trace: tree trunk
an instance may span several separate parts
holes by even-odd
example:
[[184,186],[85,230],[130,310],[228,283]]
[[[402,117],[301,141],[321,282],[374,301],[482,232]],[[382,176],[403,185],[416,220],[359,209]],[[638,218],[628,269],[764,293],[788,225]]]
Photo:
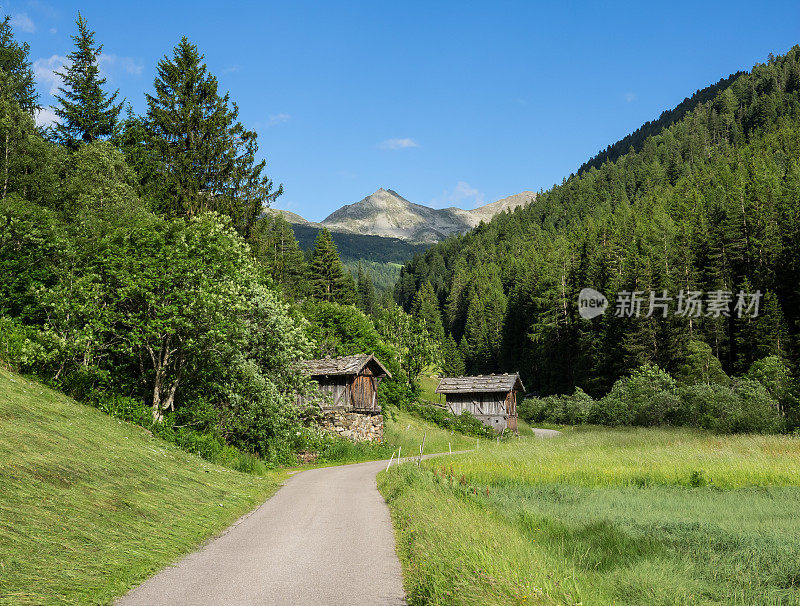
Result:
[[163,379],[163,368],[157,368],[156,373],[153,395],[152,407],[153,421],[159,424],[163,419],[163,413],[161,405],[161,395]]
[[5,199],[7,194],[9,174],[9,135],[6,131],[5,139],[4,162],[4,177],[2,197],[0,199]]

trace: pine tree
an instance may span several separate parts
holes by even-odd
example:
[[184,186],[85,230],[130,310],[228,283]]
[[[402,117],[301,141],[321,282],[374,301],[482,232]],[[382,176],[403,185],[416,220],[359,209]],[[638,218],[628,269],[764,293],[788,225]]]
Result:
[[266,165],[265,161],[256,163],[257,133],[245,129],[238,119],[238,106],[230,100],[229,94],[219,96],[217,80],[208,70],[198,49],[184,37],[175,48],[172,57],[165,57],[159,62],[154,95],[147,95],[148,108],[146,124],[150,134],[145,144],[150,146],[159,166],[154,179],[145,185],[148,198],[162,205],[159,210],[168,216],[194,216],[205,211],[215,211],[230,217],[239,233],[249,239],[264,208],[284,192],[281,185],[273,192],[273,182],[262,173]]
[[359,262],[357,273],[357,283],[358,305],[360,309],[369,315],[373,315],[376,308],[376,295],[371,275],[363,269],[361,262]]
[[109,98],[103,89],[107,79],[99,77],[98,59],[102,51],[102,45],[95,46],[95,32],[88,29],[86,20],[79,13],[76,22],[78,29],[78,34],[72,37],[77,49],[68,55],[68,65],[63,72],[56,72],[64,80],[64,85],[58,89],[60,93],[54,96],[61,105],[53,108],[56,115],[62,120],[55,125],[54,134],[59,141],[72,147],[81,142],[90,142],[113,134],[123,103],[115,104],[119,91],[114,92]]
[[412,306],[412,315],[418,319],[424,322],[429,332],[434,339],[441,343],[444,339],[444,333],[438,299],[430,282],[426,281],[422,285],[416,294]]
[[30,46],[26,43],[20,44],[14,39],[10,16],[6,16],[0,23],[0,94],[7,96],[14,100],[22,110],[32,115],[38,107],[38,95],[35,90],[35,84],[34,75],[29,58]]
[[464,374],[465,370],[464,360],[461,351],[452,336],[448,334],[445,338],[442,345],[442,371],[445,376],[452,377],[460,376]]
[[355,292],[352,276],[344,270],[335,244],[329,231],[324,227],[316,237],[311,260],[309,284],[311,295],[318,299],[345,304],[349,304],[355,302]]
[[288,293],[296,297],[306,295],[308,275],[308,269],[305,257],[290,225],[280,214],[275,214],[272,218],[266,217],[259,222],[252,246],[255,256],[263,263],[271,277],[285,288]]

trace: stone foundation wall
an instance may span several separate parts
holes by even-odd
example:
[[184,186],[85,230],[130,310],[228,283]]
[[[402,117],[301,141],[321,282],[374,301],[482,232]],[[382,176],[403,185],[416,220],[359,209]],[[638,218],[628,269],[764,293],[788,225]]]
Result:
[[340,411],[325,411],[320,424],[323,429],[334,432],[342,437],[357,441],[382,441],[383,435],[383,416],[379,415]]

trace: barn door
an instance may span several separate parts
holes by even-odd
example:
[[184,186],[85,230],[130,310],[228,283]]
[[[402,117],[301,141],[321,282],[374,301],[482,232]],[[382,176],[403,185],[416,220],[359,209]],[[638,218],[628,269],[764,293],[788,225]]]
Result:
[[516,391],[511,391],[506,398],[507,410],[507,427],[516,433],[518,429],[517,424],[516,397]]
[[370,375],[359,375],[355,377],[352,389],[352,406],[357,409],[364,410],[373,410],[375,403],[375,390],[374,377]]

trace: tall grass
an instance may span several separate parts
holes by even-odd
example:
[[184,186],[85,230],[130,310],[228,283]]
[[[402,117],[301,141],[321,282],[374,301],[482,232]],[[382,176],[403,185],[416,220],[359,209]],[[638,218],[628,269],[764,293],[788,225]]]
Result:
[[800,604],[800,491],[795,473],[800,439],[708,436],[694,432],[645,430],[615,431],[597,429],[572,432],[552,440],[529,440],[441,460],[431,459],[420,469],[411,464],[379,474],[379,486],[392,511],[410,604],[490,604]]
[[749,435],[721,436],[690,430],[629,428],[625,429],[576,430],[552,440],[528,440],[502,445],[495,449],[454,458],[452,464],[457,474],[465,474],[471,481],[492,486],[552,483],[565,483],[586,486],[712,485],[721,488],[733,488],[747,486],[800,486],[800,439],[782,435]]

